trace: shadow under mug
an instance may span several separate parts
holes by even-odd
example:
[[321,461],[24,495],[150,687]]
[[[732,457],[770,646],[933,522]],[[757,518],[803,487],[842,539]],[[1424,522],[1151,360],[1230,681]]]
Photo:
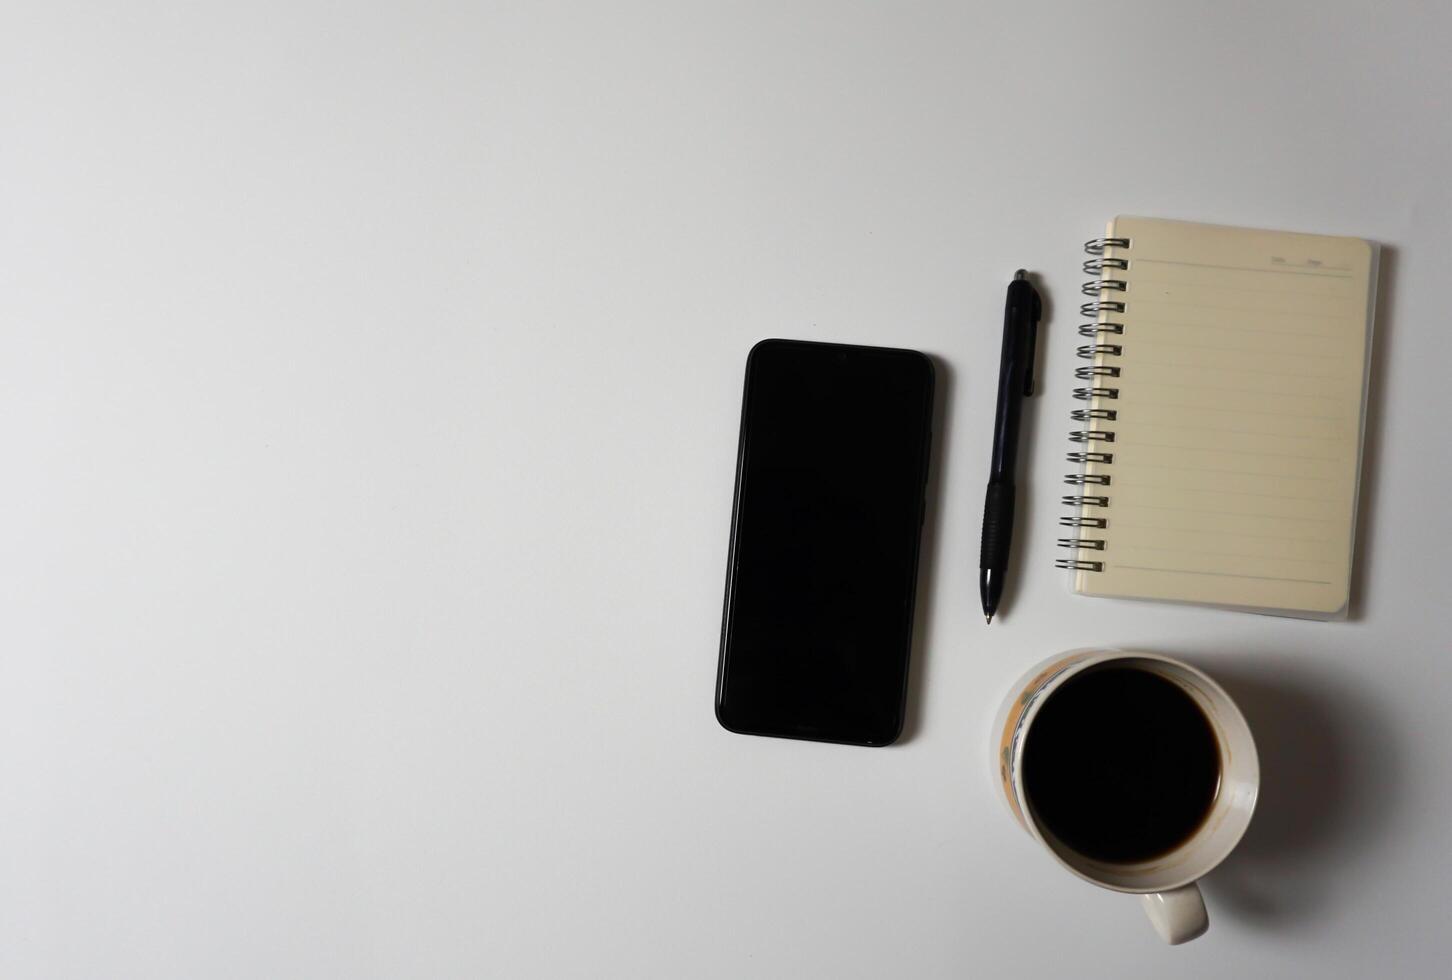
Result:
[[[1099,648],[1063,653],[1033,668],[1016,684],[1000,710],[994,729],[993,760],[1004,797],[1018,823],[1068,870],[1091,883],[1116,891],[1140,895],[1145,912],[1162,939],[1171,944],[1184,943],[1206,932],[1208,916],[1196,881],[1216,867],[1234,848],[1248,827],[1256,804],[1260,775],[1258,757],[1250,729],[1238,707],[1219,685],[1194,667],[1160,654]],[[1145,862],[1117,863],[1094,860],[1068,847],[1040,823],[1024,792],[1023,748],[1041,706],[1069,679],[1089,669],[1109,663],[1142,669],[1173,682],[1193,699],[1210,722],[1218,746],[1221,766],[1219,787],[1210,811],[1197,830],[1182,844]]]

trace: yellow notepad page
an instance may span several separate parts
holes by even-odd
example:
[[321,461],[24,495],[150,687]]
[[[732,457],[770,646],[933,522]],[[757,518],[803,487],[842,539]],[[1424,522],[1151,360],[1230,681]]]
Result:
[[1074,590],[1083,594],[1203,603],[1292,616],[1344,618],[1348,604],[1377,255],[1374,246],[1360,239],[1265,231],[1121,216],[1110,223],[1107,238],[1128,240],[1105,248],[1096,315],[1099,325],[1122,323],[1122,333],[1100,330],[1089,363],[1106,370],[1079,385],[1101,389],[1084,400],[1103,417],[1085,420],[1078,429],[1106,433],[1078,447],[1111,457],[1083,465],[1084,495],[1109,499],[1080,507],[1080,517],[1103,519],[1103,528],[1075,528],[1085,545],[1074,553],[1100,568],[1074,572]]

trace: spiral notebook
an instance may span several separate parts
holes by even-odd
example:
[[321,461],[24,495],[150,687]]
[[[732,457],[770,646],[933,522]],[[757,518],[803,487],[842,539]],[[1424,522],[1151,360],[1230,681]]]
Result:
[[1077,379],[1073,462],[1081,467],[1066,479],[1079,491],[1063,500],[1074,512],[1060,520],[1075,535],[1058,542],[1072,556],[1060,560],[1078,594],[1197,603],[1277,615],[1322,619],[1345,619],[1349,595],[1377,262],[1377,248],[1362,239],[1267,231],[1121,216],[1109,223],[1106,237],[1087,242],[1085,323]]

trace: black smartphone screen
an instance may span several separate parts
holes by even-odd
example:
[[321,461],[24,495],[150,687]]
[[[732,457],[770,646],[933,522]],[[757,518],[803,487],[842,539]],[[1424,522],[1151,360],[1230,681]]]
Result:
[[926,356],[909,350],[770,340],[753,347],[747,365],[716,709],[721,725],[735,732],[872,745],[890,744],[901,732],[914,612],[914,597],[931,434],[934,369]]

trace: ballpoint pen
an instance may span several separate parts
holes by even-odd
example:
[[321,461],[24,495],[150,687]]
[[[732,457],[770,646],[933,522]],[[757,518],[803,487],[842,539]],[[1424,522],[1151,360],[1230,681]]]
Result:
[[1041,302],[1038,293],[1028,281],[1024,270],[1018,270],[1007,291],[998,387],[991,470],[986,494],[980,558],[980,593],[986,622],[991,623],[1000,601],[1007,572],[1013,528],[1015,496],[1014,476],[1023,399],[1032,395],[1037,326],[1041,313]]

